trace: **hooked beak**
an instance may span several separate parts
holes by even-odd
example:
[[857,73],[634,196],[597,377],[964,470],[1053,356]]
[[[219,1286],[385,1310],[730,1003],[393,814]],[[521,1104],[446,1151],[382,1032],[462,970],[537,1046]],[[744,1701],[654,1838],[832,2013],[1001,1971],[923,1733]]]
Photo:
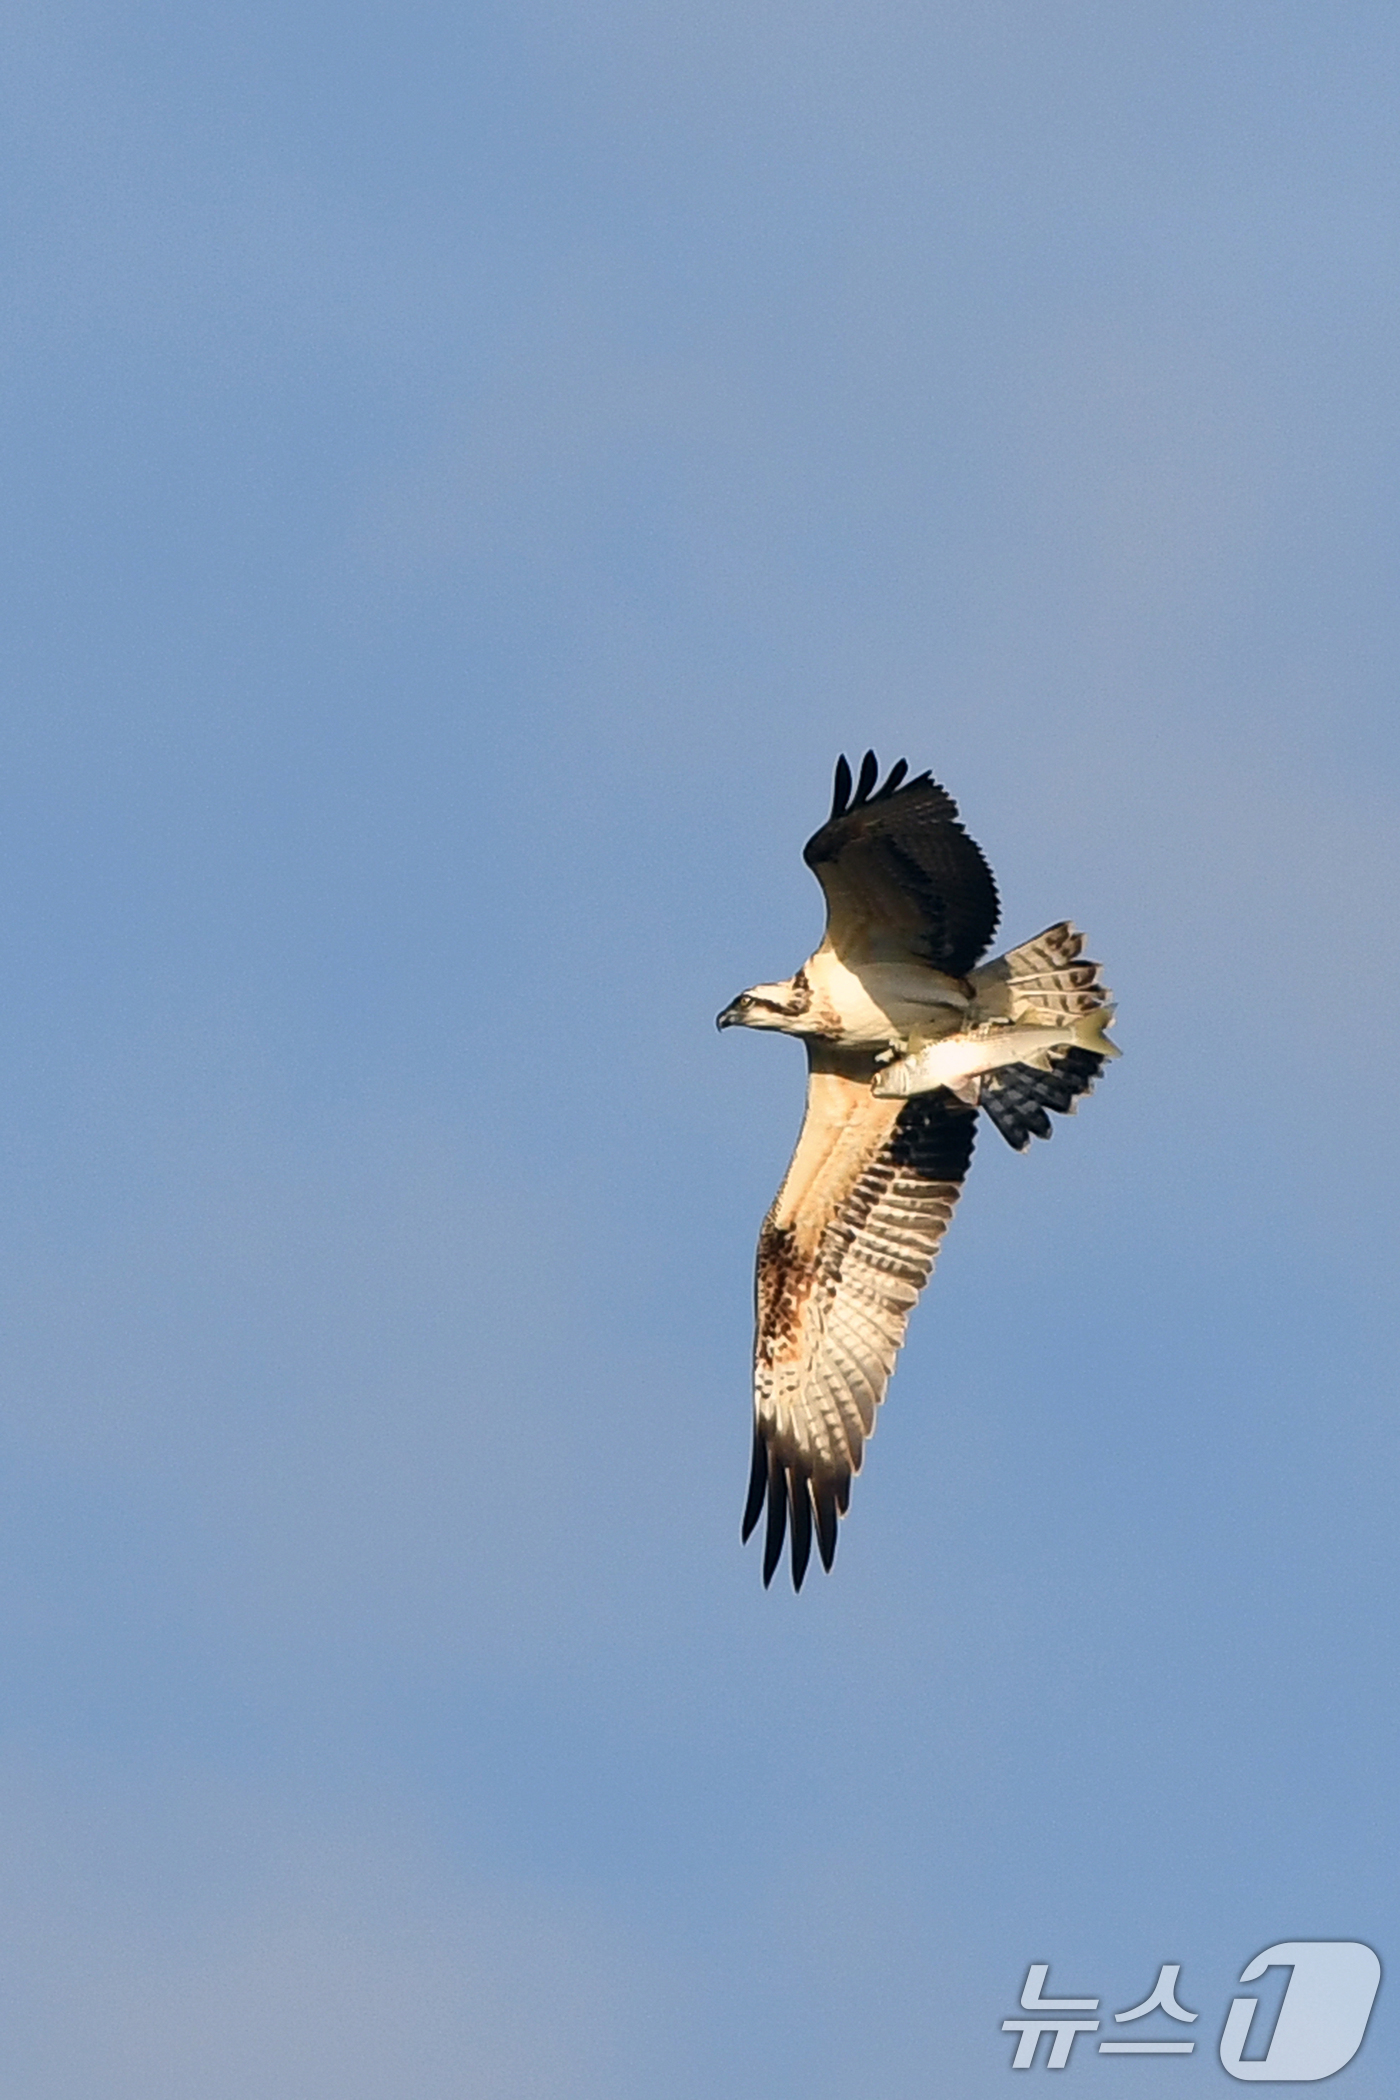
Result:
[[734,1025],[742,1025],[742,1019],[739,1007],[739,1003],[736,999],[716,1017],[716,1028],[721,1030]]

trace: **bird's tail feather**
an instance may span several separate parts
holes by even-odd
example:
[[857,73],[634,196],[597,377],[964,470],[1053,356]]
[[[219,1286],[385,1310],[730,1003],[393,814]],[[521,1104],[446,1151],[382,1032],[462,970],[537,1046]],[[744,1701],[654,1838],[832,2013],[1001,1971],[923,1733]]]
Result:
[[1084,936],[1069,922],[1060,922],[971,974],[979,1008],[1010,1021],[1034,1025],[1054,1025],[1071,1018],[1079,1022],[1075,1044],[983,1074],[978,1083],[979,1104],[1014,1150],[1025,1151],[1032,1137],[1049,1138],[1052,1128],[1048,1112],[1073,1113],[1078,1099],[1091,1090],[1107,1059],[1121,1054],[1104,1032],[1113,1015],[1112,994],[1102,980],[1101,965],[1083,956]]
[[1101,978],[1101,965],[1082,956],[1085,937],[1069,922],[1061,922],[970,974],[979,1008],[997,1017],[1030,1024],[1050,1025],[1067,1018],[1089,1014],[1112,1004],[1111,994]]

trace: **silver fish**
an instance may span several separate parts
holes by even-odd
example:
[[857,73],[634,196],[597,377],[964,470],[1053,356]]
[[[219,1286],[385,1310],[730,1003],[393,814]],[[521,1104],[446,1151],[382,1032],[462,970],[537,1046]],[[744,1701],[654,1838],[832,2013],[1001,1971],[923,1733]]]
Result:
[[876,1074],[871,1091],[879,1098],[903,1098],[945,1087],[958,1092],[975,1076],[1014,1063],[1038,1061],[1047,1052],[1076,1045],[1102,1057],[1114,1058],[1122,1053],[1104,1032],[1114,1017],[1114,1008],[1106,1004],[1085,1015],[1069,1016],[1051,1025],[996,1022],[943,1036],[920,1045],[916,1034],[907,1053],[897,1056]]

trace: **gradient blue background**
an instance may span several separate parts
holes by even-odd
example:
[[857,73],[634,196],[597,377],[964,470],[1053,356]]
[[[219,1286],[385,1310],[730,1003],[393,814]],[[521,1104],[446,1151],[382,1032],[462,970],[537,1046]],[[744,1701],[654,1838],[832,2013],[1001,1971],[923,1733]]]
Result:
[[[0,769],[0,2091],[19,2100],[762,2100],[1015,2095],[1006,2018],[1032,1959],[1063,1989],[1127,2007],[1173,1959],[1202,2044],[1193,2060],[1111,2065],[1077,2049],[1065,2085],[1110,2096],[1233,2091],[1214,2049],[1240,1966],[1281,1937],[1359,1937],[1400,1960],[1395,1312],[1400,377],[1400,15],[1392,5],[620,0],[596,5],[15,5],[0,28],[3,175],[4,701]],[[711,1025],[737,989],[796,967],[821,927],[799,846],[825,812],[834,755],[870,745],[945,779],[998,872],[1011,938],[1072,914],[1111,968],[1127,1056],[1053,1144],[1019,1160],[988,1134],[858,1486],[834,1576],[765,1595],[737,1531],[747,1468],[750,1258],[801,1114],[800,1052]],[[1396,2010],[1386,1985],[1344,2095],[1400,2090]]]

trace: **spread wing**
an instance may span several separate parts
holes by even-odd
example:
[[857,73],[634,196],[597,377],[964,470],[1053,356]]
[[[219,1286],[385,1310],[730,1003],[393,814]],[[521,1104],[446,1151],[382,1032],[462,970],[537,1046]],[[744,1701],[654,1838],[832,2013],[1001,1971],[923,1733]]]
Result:
[[985,950],[997,925],[999,906],[993,876],[977,844],[963,831],[953,799],[926,772],[906,782],[907,764],[901,760],[879,788],[876,756],[867,752],[852,794],[852,774],[844,756],[838,760],[831,817],[806,845],[803,856],[822,884],[828,907],[826,942],[847,964],[915,958],[955,977],[965,976]]
[[756,1282],[754,1461],[742,1535],[748,1539],[767,1500],[764,1582],[772,1580],[791,1515],[793,1585],[800,1587],[810,1555],[814,1520],[819,1553],[828,1570],[835,1554],[838,1513],[846,1514],[850,1487],[904,1337],[909,1313],[928,1278],[972,1156],[976,1112],[942,1090],[903,1101],[878,1100],[869,1092],[874,1059],[813,1042],[805,1121],[787,1177],[760,1234]]

